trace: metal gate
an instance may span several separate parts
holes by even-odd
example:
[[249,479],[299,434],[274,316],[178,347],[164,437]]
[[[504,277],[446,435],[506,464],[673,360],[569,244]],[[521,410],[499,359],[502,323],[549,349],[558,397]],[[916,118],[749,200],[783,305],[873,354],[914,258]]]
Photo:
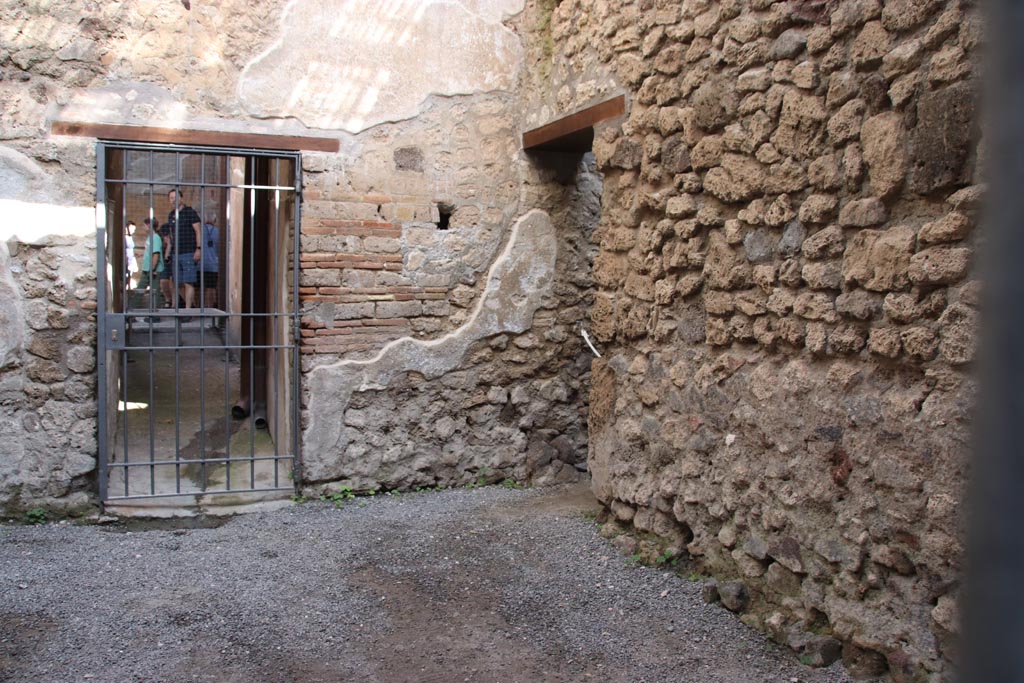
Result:
[[301,161],[299,153],[101,141],[97,147],[97,245],[99,485],[103,501],[180,496],[183,504],[209,493],[294,492],[298,474],[299,319],[298,254]]

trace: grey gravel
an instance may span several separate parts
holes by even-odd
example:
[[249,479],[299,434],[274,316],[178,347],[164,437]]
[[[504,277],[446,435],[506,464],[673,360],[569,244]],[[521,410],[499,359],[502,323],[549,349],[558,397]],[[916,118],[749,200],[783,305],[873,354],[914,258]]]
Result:
[[488,487],[357,499],[338,509],[328,503],[308,503],[283,510],[237,516],[214,528],[141,528],[133,525],[77,526],[68,523],[37,526],[0,525],[0,681],[214,681],[221,682],[434,681],[559,682],[566,681],[820,682],[849,681],[840,665],[812,670],[722,609],[702,601],[700,583],[657,569],[633,565],[597,534],[597,526],[581,513],[594,503],[578,486],[520,491]]

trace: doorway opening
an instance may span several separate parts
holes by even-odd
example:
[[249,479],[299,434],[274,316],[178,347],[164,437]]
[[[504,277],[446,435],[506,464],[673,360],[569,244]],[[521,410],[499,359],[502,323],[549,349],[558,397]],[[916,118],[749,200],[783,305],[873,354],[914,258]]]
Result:
[[182,504],[206,494],[292,494],[298,482],[298,229],[300,208],[299,153],[100,141],[97,152],[98,183],[97,240],[100,495],[105,503],[131,499],[183,497]]

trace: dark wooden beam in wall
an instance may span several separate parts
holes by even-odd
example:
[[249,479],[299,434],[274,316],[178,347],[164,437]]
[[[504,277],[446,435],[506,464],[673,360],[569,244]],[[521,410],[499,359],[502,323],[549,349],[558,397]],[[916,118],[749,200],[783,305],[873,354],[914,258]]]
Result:
[[339,152],[340,140],[331,138],[197,130],[68,121],[54,121],[51,126],[51,134],[91,137],[108,140],[150,143],[165,143],[273,150]]
[[596,123],[625,114],[625,96],[618,96],[569,115],[541,127],[523,133],[523,146],[525,150],[584,152],[591,149],[593,138],[593,127]]

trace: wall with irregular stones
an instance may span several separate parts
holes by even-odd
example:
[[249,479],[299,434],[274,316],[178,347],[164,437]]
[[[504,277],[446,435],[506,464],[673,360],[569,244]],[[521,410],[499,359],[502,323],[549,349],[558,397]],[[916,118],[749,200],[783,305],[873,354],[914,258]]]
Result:
[[982,31],[977,9],[960,0],[840,0],[836,2],[564,0],[529,4],[532,105],[561,114],[590,103],[591,83],[617,84],[630,95],[627,119],[600,127],[593,148],[605,179],[594,279],[598,288],[590,319],[605,356],[594,362],[590,409],[590,462],[596,493],[615,515],[607,530],[653,532],[718,578],[722,602],[820,664],[841,655],[854,674],[888,673],[895,680],[947,680],[962,556],[960,495],[967,467],[979,282],[973,269],[978,201],[977,63]]
[[[509,476],[541,482],[574,480],[586,456],[586,373],[577,326],[589,305],[589,233],[596,221],[596,175],[589,169],[578,192],[572,176],[551,180],[519,151],[521,109],[516,91],[523,58],[521,42],[507,20],[522,9],[522,0],[471,0],[382,4],[360,0],[187,3],[147,0],[135,3],[17,3],[0,10],[0,139],[0,200],[5,217],[3,269],[1,315],[5,320],[2,425],[6,445],[0,449],[0,507],[71,507],[96,503],[95,345],[94,140],[51,135],[53,120],[338,138],[340,153],[304,153],[300,265],[303,478],[317,487],[340,481],[366,488],[450,484]],[[390,369],[372,385],[352,387],[351,401],[336,402],[339,388],[315,378],[343,376],[345,364],[375,360]],[[515,239],[520,234],[545,243],[549,267],[543,274]],[[516,320],[487,318],[487,302],[501,300]],[[515,230],[516,221],[538,206],[552,217],[528,220],[529,230]],[[328,439],[319,424],[345,425],[352,434]],[[568,217],[570,203],[587,204],[590,218]],[[527,272],[537,278],[520,282],[507,274]],[[406,349],[400,363],[391,357],[394,348]]]

